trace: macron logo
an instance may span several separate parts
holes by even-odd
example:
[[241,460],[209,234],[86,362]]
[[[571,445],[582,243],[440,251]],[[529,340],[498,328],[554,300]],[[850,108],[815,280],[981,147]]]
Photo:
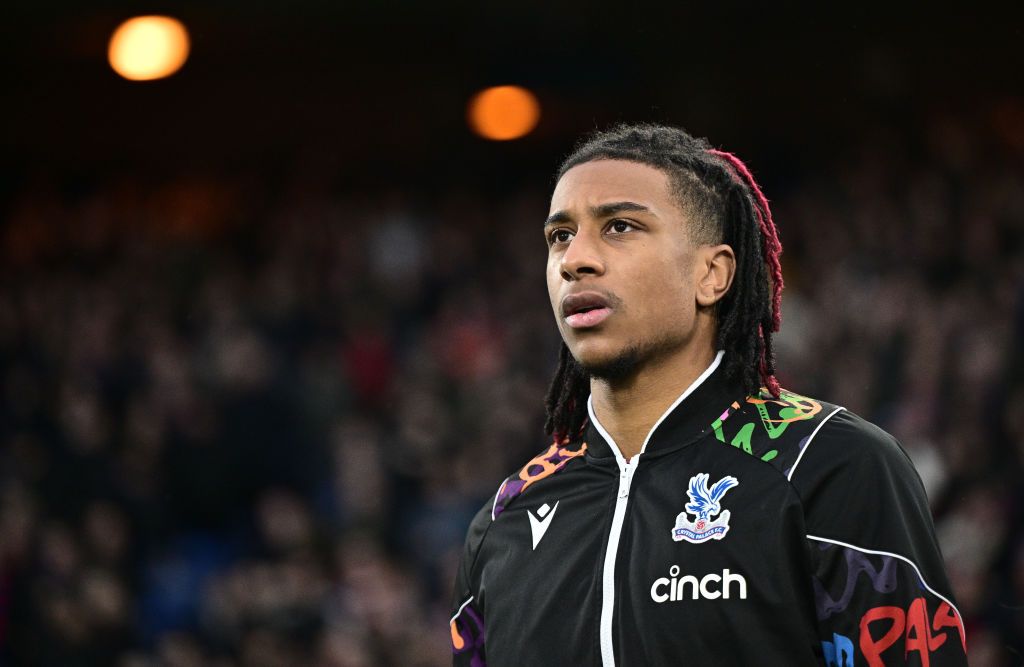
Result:
[[559,502],[557,500],[553,509],[547,502],[536,511],[539,518],[534,516],[532,512],[528,511],[531,528],[534,551],[538,544],[545,534],[558,507]]

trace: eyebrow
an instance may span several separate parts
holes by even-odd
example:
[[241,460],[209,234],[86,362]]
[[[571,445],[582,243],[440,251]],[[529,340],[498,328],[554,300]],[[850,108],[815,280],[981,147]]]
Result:
[[[650,209],[644,205],[629,201],[619,201],[599,205],[590,208],[591,215],[596,218],[604,218],[625,212],[641,212],[650,213]],[[572,217],[567,211],[563,210],[554,213],[546,219],[544,226],[571,221]]]

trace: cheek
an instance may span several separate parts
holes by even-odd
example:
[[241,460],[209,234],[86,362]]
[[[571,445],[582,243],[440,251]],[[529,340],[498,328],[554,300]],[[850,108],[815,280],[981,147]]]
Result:
[[689,274],[678,261],[663,260],[646,264],[628,281],[645,316],[656,322],[661,321],[677,322],[681,318],[691,319],[695,310],[693,287]]
[[553,308],[557,308],[559,296],[558,292],[563,280],[560,274],[559,265],[557,259],[549,259],[546,266],[546,283],[550,301]]

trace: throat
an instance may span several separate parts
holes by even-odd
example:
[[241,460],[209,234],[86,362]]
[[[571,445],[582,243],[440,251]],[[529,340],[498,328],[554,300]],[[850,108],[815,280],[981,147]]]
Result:
[[613,441],[610,445],[617,447],[621,456],[627,459],[641,453],[649,440],[653,435],[652,431],[670,409],[682,398],[689,395],[717,366],[723,353],[715,354],[710,348],[705,355],[686,364],[660,364],[655,368],[643,368],[632,377],[629,382],[613,382],[596,378],[591,378],[591,405],[592,415]]

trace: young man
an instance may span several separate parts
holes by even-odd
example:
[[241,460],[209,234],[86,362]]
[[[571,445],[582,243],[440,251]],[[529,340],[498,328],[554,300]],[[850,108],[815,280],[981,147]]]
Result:
[[456,665],[837,665],[966,665],[964,628],[945,574],[922,484],[900,445],[889,434],[844,409],[781,389],[775,379],[771,334],[778,329],[782,283],[779,240],[767,202],[742,161],[674,128],[628,125],[594,135],[562,164],[544,230],[548,245],[547,286],[564,346],[547,401],[550,446],[508,479],[472,522],[459,572],[450,627]]

